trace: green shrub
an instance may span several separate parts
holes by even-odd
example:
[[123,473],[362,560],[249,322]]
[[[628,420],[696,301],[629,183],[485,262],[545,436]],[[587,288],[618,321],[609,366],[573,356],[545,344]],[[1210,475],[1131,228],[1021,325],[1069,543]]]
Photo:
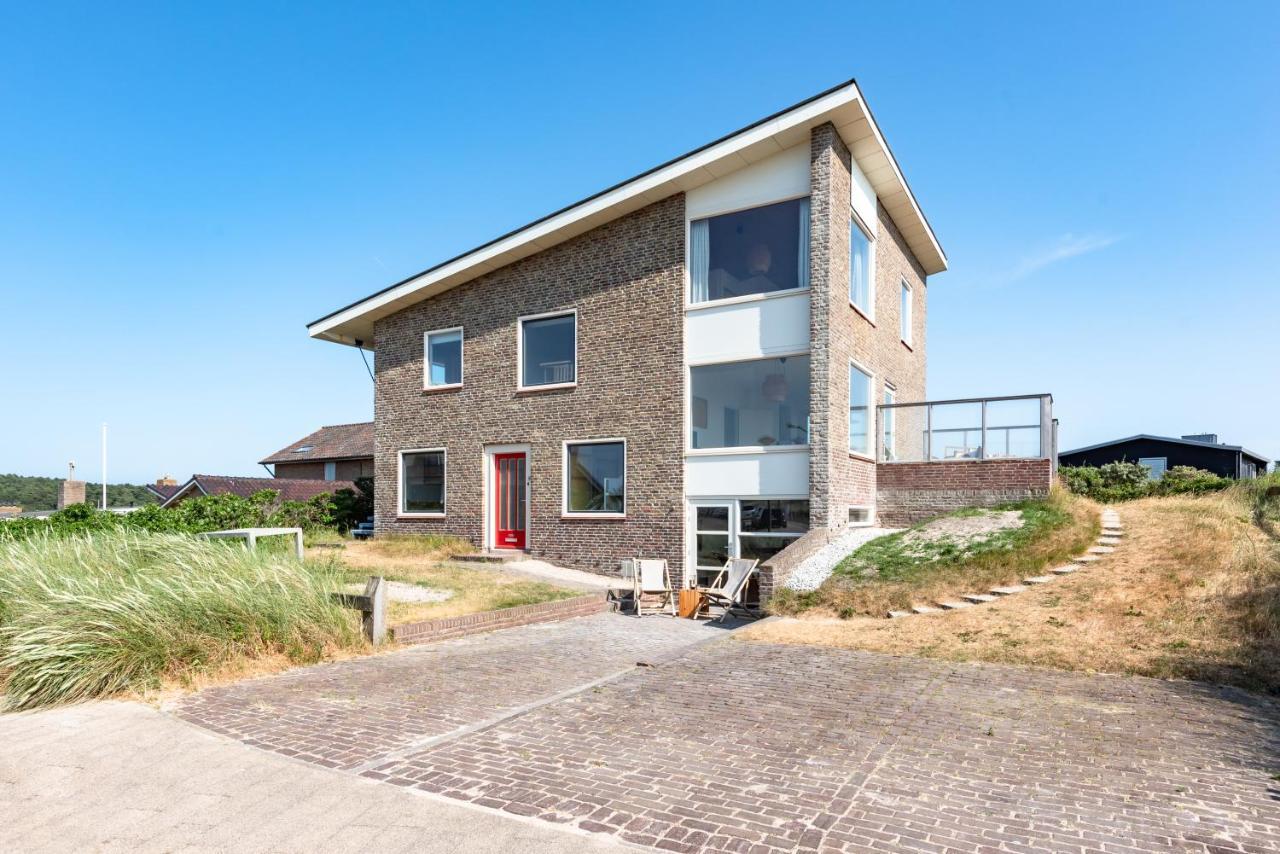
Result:
[[374,515],[374,478],[368,477],[355,479],[356,490],[342,489],[336,492],[333,499],[334,508],[332,518],[339,531],[347,532]]
[[1138,463],[1126,462],[1113,462],[1097,467],[1059,467],[1059,476],[1064,486],[1071,492],[1105,502],[1126,501],[1153,495],[1200,494],[1225,489],[1234,482],[1230,479],[1220,477],[1210,472],[1187,466],[1176,466],[1168,469],[1160,480],[1149,480],[1148,469]]
[[1167,470],[1162,478],[1153,484],[1153,493],[1160,495],[1189,494],[1200,494],[1223,490],[1232,485],[1233,481],[1207,471],[1188,466],[1176,466]]
[[23,542],[0,543],[0,690],[9,709],[20,709],[155,688],[170,680],[184,680],[240,659],[279,654],[299,663],[318,659],[326,648],[359,643],[348,613],[331,601],[330,594],[339,588],[340,578],[335,566],[305,564],[284,555],[248,551],[237,544],[205,541],[188,536],[123,529],[54,537],[47,532]]

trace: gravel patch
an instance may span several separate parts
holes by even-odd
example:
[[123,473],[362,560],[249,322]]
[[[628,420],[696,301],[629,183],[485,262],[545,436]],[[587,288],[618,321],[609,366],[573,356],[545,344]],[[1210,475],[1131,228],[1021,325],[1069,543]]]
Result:
[[795,570],[785,584],[787,588],[803,592],[813,590],[820,586],[830,575],[835,566],[845,557],[870,540],[896,533],[903,529],[880,527],[854,527],[847,530],[804,560]]
[[904,542],[934,542],[944,540],[966,540],[974,542],[982,542],[998,531],[1021,527],[1023,523],[1020,511],[984,511],[980,514],[967,516],[948,516],[930,522],[904,537]]
[[[394,602],[421,603],[428,603],[443,602],[453,597],[453,591],[435,589],[418,585],[394,581],[386,582],[388,599]],[[345,586],[348,592],[355,593],[363,593],[365,584],[350,584]]]

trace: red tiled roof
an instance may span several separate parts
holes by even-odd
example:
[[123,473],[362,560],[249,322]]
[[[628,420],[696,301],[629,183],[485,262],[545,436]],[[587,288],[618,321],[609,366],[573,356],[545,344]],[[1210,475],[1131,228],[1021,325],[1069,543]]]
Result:
[[234,494],[246,498],[264,489],[278,490],[280,501],[307,501],[321,494],[332,494],[341,489],[355,489],[353,482],[337,480],[331,481],[307,479],[287,479],[198,475],[194,476],[163,503],[166,507],[180,497],[189,497],[192,492],[207,495]]
[[374,427],[373,422],[325,426],[262,460],[260,464],[269,464],[307,461],[361,458],[374,456]]
[[146,484],[145,488],[159,498],[162,503],[170,498],[182,488],[182,484],[175,484],[170,485],[150,484]]

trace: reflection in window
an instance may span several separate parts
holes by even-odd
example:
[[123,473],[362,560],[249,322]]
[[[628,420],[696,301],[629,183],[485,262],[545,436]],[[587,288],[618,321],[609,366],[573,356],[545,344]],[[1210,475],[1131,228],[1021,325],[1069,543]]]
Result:
[[[883,424],[882,451],[882,459],[886,461],[892,461],[897,459],[896,447],[895,424],[896,409],[887,408],[880,411]],[[883,402],[886,406],[890,406],[896,402],[896,394],[893,389],[885,388],[883,398]]]
[[451,330],[438,332],[427,333],[427,362],[428,366],[427,385],[431,387],[460,384],[462,380],[462,330]]
[[872,307],[871,261],[872,255],[872,245],[869,237],[856,220],[850,219],[850,302],[865,314],[871,315]]
[[809,411],[809,356],[788,357],[692,367],[690,371],[692,398],[707,400],[705,421],[692,420],[691,448],[742,447],[807,444]]
[[401,512],[406,514],[445,513],[445,454],[443,450],[402,453]]
[[567,448],[568,482],[566,509],[574,513],[625,513],[625,450],[623,442],[570,444]]
[[690,302],[695,303],[809,287],[809,201],[806,197],[694,221],[690,225]]
[[576,314],[565,314],[559,316],[525,320],[521,323],[522,386],[529,387],[547,385],[567,384],[576,382]]
[[872,377],[851,363],[849,370],[850,399],[849,420],[849,451],[871,456],[871,447],[870,404],[872,384]]

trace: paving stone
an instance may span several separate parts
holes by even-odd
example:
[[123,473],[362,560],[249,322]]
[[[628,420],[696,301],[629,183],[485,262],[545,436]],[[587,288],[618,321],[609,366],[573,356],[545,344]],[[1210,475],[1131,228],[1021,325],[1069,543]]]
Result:
[[1069,574],[1077,571],[1079,567],[1069,564],[1052,568],[1050,572],[1054,574],[1061,575]]
[[941,609],[926,605],[918,605],[913,605],[911,609],[913,613],[920,614],[939,613]]
[[1118,546],[1122,541],[1116,537],[1103,536],[1098,538],[1096,541],[1097,544],[1103,546]]
[[891,610],[887,613],[889,618],[897,618],[902,617],[909,616],[913,613],[911,611]]
[[1114,552],[1116,548],[1109,546],[1093,546],[1086,551],[1091,554],[1109,554]]
[[968,602],[955,600],[938,601],[937,604],[940,608],[947,610],[957,610],[972,607],[972,604]]
[[1085,565],[1097,562],[1102,559],[1095,555],[1082,555],[1070,559],[1073,563]]
[[996,595],[988,594],[964,594],[961,598],[973,604],[980,604],[994,601],[998,598]]
[[1035,576],[1024,579],[1024,583],[1030,585],[1037,585],[1050,583],[1054,580],[1052,576]]
[[1023,592],[1029,588],[1023,585],[1010,585],[1008,586],[995,587],[991,589],[991,593],[1000,596],[1005,596],[1012,595]]

